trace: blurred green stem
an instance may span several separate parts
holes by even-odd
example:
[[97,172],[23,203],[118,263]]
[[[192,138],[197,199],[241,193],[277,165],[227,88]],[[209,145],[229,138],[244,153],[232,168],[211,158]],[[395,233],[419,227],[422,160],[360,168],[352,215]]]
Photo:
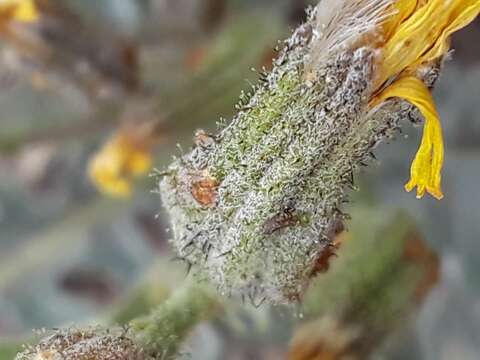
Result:
[[204,285],[196,284],[189,282],[172,294],[172,296],[163,303],[148,316],[134,320],[130,324],[133,337],[136,341],[146,352],[152,356],[158,356],[159,353],[165,358],[169,358],[178,352],[178,347],[195,325],[201,321],[209,318],[220,309],[220,305],[218,301],[218,296]]

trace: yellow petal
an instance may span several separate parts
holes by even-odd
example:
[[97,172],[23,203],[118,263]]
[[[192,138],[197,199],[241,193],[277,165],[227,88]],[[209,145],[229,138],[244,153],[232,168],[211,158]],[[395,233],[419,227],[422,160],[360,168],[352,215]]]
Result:
[[11,15],[11,19],[22,22],[33,22],[37,20],[39,16],[39,14],[34,0],[0,0],[0,13],[8,11]]
[[399,74],[406,68],[417,61],[422,54],[431,47],[447,20],[446,13],[448,9],[448,1],[442,0],[432,0],[426,5],[417,10],[412,16],[401,24],[395,31],[391,38],[388,40],[383,49],[383,56],[380,76],[378,80],[378,85],[380,85],[393,75]]
[[132,140],[127,134],[121,133],[116,133],[90,161],[88,171],[90,177],[99,190],[106,194],[117,197],[126,197],[131,194],[133,178],[144,174],[152,167],[152,157],[148,148],[139,146],[137,142]]
[[[414,65],[417,66],[423,62],[432,60],[446,53],[449,48],[448,39],[452,33],[469,24],[480,13],[480,0],[429,0],[418,6],[411,16],[405,19],[393,30],[387,27],[388,34],[393,33],[383,47],[383,58],[380,67],[380,73],[376,81],[377,86],[382,85],[389,78],[399,74],[404,70]],[[390,22],[396,25],[399,16],[403,17],[412,9],[402,0],[398,0],[396,6],[400,8],[400,13]]]
[[465,1],[457,2],[456,6],[452,9],[448,26],[443,31],[432,48],[419,59],[418,63],[428,62],[441,56],[448,52],[450,45],[449,37],[455,32],[466,26],[474,20],[480,13],[480,0],[471,0],[469,1]]
[[411,177],[409,182],[405,186],[406,190],[410,191],[417,187],[417,198],[421,198],[426,191],[439,200],[444,197],[441,188],[441,170],[443,165],[444,155],[444,148],[441,124],[435,106],[434,101],[429,90],[422,81],[412,76],[407,76],[399,79],[387,88],[374,99],[372,105],[376,105],[390,98],[396,97],[401,98],[411,103],[417,107],[425,118],[424,132],[420,146],[411,167]]

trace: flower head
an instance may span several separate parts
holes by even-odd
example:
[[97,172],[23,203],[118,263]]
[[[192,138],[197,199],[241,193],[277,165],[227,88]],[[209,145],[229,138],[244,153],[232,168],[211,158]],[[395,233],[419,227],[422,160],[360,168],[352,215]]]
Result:
[[375,85],[378,91],[372,102],[373,106],[393,97],[401,98],[411,103],[417,107],[425,118],[425,125],[422,142],[411,167],[411,179],[405,186],[406,190],[410,191],[417,187],[417,197],[421,198],[426,191],[439,200],[444,196],[441,189],[441,171],[443,163],[444,150],[441,126],[433,99],[428,88],[419,76],[419,71],[424,64],[429,64],[439,59],[450,50],[450,35],[473,21],[480,11],[480,1],[476,0],[398,0],[393,3],[393,13],[382,25],[381,33],[383,40],[380,46],[381,52],[381,58]]

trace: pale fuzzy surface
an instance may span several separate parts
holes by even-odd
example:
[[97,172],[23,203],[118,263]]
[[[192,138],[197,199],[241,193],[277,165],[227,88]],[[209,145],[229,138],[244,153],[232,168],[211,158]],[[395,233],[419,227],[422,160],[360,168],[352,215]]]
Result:
[[113,360],[144,360],[151,359],[146,356],[141,351],[127,335],[125,331],[120,329],[112,330],[106,330],[95,328],[80,330],[72,327],[71,329],[57,330],[52,334],[45,337],[35,346],[29,347],[23,352],[17,355],[16,360]]
[[312,60],[317,66],[337,52],[350,48],[362,36],[373,31],[394,12],[390,6],[396,1],[392,0],[323,0],[313,9],[313,15],[315,19],[314,35],[317,39],[311,53]]

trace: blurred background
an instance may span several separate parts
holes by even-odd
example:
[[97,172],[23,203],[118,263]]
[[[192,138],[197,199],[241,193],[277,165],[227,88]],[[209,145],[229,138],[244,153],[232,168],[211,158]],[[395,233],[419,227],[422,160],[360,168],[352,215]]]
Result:
[[[240,91],[249,89],[259,74],[251,69],[268,69],[276,53],[272,48],[303,20],[308,1],[294,0],[76,0],[40,1],[34,18],[0,3],[0,342],[9,345],[32,336],[31,329],[48,328],[71,324],[125,322],[161,302],[188,277],[185,265],[174,262],[168,243],[168,220],[162,213],[154,176],[131,177],[131,189],[116,197],[98,191],[92,183],[88,170],[104,143],[121,134],[145,145],[143,151],[153,153],[153,167],[163,169],[181,150],[190,148],[195,129],[214,130],[219,119],[233,116]],[[395,141],[376,149],[378,161],[360,176],[360,188],[349,211],[354,219],[347,232],[360,249],[358,256],[384,259],[383,270],[395,259],[395,276],[375,279],[376,292],[344,292],[336,303],[348,304],[339,309],[328,302],[317,311],[324,290],[315,291],[324,281],[334,288],[345,275],[353,285],[364,283],[349,275],[334,270],[350,244],[340,247],[338,259],[330,259],[331,270],[322,275],[304,304],[287,308],[256,307],[233,300],[221,312],[196,328],[185,344],[185,351],[192,359],[334,359],[347,358],[430,359],[479,359],[480,349],[480,182],[480,21],[455,34],[453,61],[449,61],[434,93],[446,135],[446,158],[443,184],[445,197],[441,202],[428,198],[419,201],[402,189],[420,140],[421,128],[406,124]],[[407,259],[384,254],[382,248],[390,241],[398,241],[421,267],[422,277],[408,276],[402,271],[412,264]],[[326,350],[329,337],[355,339],[335,346],[343,351]],[[382,306],[394,321],[373,320],[368,316],[381,313]],[[411,289],[399,288],[398,283],[416,283],[415,301],[410,301]],[[401,220],[407,235],[395,238]],[[354,274],[364,274],[361,260]],[[324,325],[325,316],[336,324]],[[321,339],[304,334],[323,334]]]

